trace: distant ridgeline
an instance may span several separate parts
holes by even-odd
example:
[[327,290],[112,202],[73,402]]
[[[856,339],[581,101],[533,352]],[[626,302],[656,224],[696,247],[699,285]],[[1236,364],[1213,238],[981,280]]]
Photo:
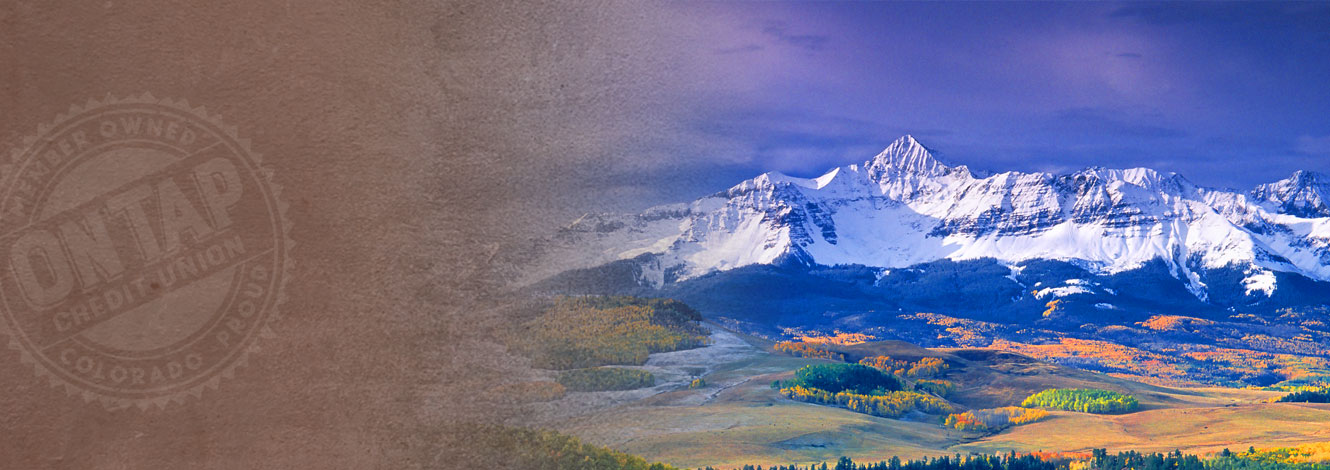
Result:
[[[1300,386],[1330,380],[1330,323],[1324,320],[1330,312],[1330,282],[1304,286],[1314,295],[1296,296],[1307,303],[1288,307],[1275,302],[1282,294],[1257,304],[1228,307],[1201,302],[1179,283],[1159,283],[1158,276],[1167,275],[1167,267],[1158,262],[1111,276],[1099,276],[1066,261],[1032,260],[1013,267],[988,259],[956,261],[942,260],[886,271],[860,266],[751,265],[703,275],[655,289],[639,288],[607,291],[676,298],[737,331],[778,340],[789,339],[785,327],[811,332],[838,330],[886,339],[897,339],[928,347],[978,347],[998,344],[1014,348],[1062,343],[1066,349],[1040,348],[1048,353],[1040,358],[1080,369],[1153,377],[1174,384],[1234,386]],[[1088,347],[1113,354],[1077,354],[1067,349]],[[1162,314],[1158,312],[1186,312],[1186,316]],[[1300,286],[1300,281],[1288,280],[1286,286]],[[578,292],[570,287],[559,292]]]

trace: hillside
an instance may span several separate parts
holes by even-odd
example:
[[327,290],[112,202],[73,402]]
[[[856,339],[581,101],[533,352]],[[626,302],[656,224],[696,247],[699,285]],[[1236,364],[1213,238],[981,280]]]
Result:
[[575,294],[623,294],[680,299],[728,328],[776,340],[805,335],[858,334],[874,340],[901,340],[929,347],[988,347],[1018,352],[1072,367],[1138,377],[1165,384],[1290,387],[1330,381],[1330,329],[1322,319],[1330,302],[1330,178],[1307,171],[1244,193],[1200,187],[1179,176],[1142,168],[1123,170],[1093,168],[1061,175],[1011,172],[981,176],[963,166],[948,166],[908,135],[864,163],[838,168],[812,180],[768,173],[688,204],[661,206],[633,216],[586,215],[539,245],[527,274],[527,292]]
[[1024,355],[995,349],[929,349],[898,341],[884,341],[847,345],[825,345],[829,349],[844,353],[851,362],[870,356],[885,356],[910,361],[931,357],[942,359],[948,366],[945,378],[955,383],[958,387],[946,398],[964,409],[980,409],[1019,405],[1022,400],[1035,393],[1050,388],[1094,388],[1116,390],[1139,397],[1146,409],[1166,407],[1186,402],[1173,396],[1179,389],[1157,386],[1131,380],[1043,362]]
[[[877,340],[901,340],[929,347],[989,347],[1010,350],[1083,369],[1150,378],[1161,383],[1236,386],[1295,386],[1330,380],[1330,330],[1324,322],[1325,306],[1279,308],[1223,308],[1199,303],[1178,284],[1156,283],[1145,273],[1123,273],[1111,278],[1091,278],[1085,270],[1061,262],[1037,261],[1015,275],[994,260],[941,261],[877,277],[868,268],[848,266],[819,268],[756,265],[707,275],[655,289],[638,289],[637,293],[667,296],[685,301],[706,316],[737,330],[773,339],[853,333]],[[1113,305],[1089,293],[1057,294],[1074,290],[1117,293]],[[1168,299],[1192,299],[1181,304]]]
[[[773,353],[769,342],[712,327],[715,334],[744,341],[752,351],[698,364],[705,386],[694,389],[681,382],[654,389],[651,395],[601,403],[579,394],[532,406],[536,422],[611,448],[683,468],[753,464],[833,462],[843,455],[862,461],[981,452],[1033,451],[1083,452],[1102,447],[1118,450],[1216,452],[1226,447],[1237,449],[1326,441],[1324,430],[1330,423],[1330,405],[1267,403],[1281,393],[1240,389],[1168,387],[1052,364],[1007,351],[969,348],[929,349],[894,340],[847,345],[824,343],[819,345],[845,354],[848,362],[875,355],[910,361],[937,357],[948,365],[944,378],[957,384],[947,400],[962,411],[1017,405],[1030,395],[1049,388],[1096,388],[1129,394],[1141,400],[1138,412],[1106,416],[1053,410],[1044,420],[1008,428],[997,434],[961,431],[943,427],[939,416],[911,415],[896,419],[877,417],[833,406],[797,402],[784,397],[770,387],[771,382],[789,379],[802,365],[828,363],[822,359],[808,359]],[[582,407],[578,413],[553,412],[574,405]],[[671,359],[672,366],[688,368],[688,364]]]

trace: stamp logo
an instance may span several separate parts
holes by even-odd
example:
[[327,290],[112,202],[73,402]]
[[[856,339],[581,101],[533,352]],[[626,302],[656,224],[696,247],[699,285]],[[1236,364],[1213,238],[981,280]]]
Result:
[[165,406],[215,387],[258,348],[257,340],[273,335],[268,325],[275,316],[290,271],[290,241],[279,189],[246,140],[198,107],[146,95],[127,99],[108,99],[73,108],[0,161],[0,328],[20,357],[54,385],[111,408]]

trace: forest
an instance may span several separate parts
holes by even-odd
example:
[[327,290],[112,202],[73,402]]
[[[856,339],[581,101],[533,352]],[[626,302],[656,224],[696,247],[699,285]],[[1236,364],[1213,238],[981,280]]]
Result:
[[[1087,456],[1048,454],[1018,454],[1014,452],[995,455],[958,455],[905,460],[895,457],[889,460],[869,463],[857,463],[847,457],[842,457],[834,464],[825,463],[808,465],[775,465],[767,467],[747,465],[738,468],[745,470],[1118,470],[1122,469],[1141,470],[1330,470],[1330,464],[1283,459],[1278,457],[1308,446],[1263,450],[1252,449],[1237,453],[1225,449],[1221,454],[1206,457],[1174,451],[1169,453],[1143,453],[1128,451],[1111,454],[1104,449],[1095,449]],[[710,467],[698,470],[716,470]]]
[[964,431],[998,432],[1008,427],[1030,423],[1046,418],[1049,414],[1046,410],[1017,407],[1004,407],[992,409],[973,410],[958,414],[950,414],[944,420],[944,426]]
[[655,386],[655,377],[650,372],[641,370],[610,367],[597,367],[599,368],[578,369],[561,372],[556,379],[558,384],[571,391],[580,392],[629,390]]
[[1317,403],[1330,403],[1330,389],[1320,388],[1319,389],[1299,390],[1280,397],[1277,402],[1294,402]]
[[905,377],[913,379],[938,377],[945,373],[949,367],[941,358],[933,357],[926,357],[914,362],[893,359],[888,356],[872,356],[860,359],[859,364],[869,366],[900,377]]
[[795,372],[793,379],[783,382],[781,388],[800,387],[823,390],[832,393],[847,391],[860,394],[880,394],[902,390],[905,386],[901,379],[878,369],[858,364],[835,363],[837,364],[815,364],[802,367]]
[[[955,410],[944,398],[955,389],[954,383],[938,378],[946,374],[949,367],[941,358],[925,357],[913,362],[879,355],[866,357],[855,363],[815,364],[797,370],[792,380],[772,382],[772,387],[785,397],[799,401],[843,407],[852,411],[881,417],[898,418],[913,411],[929,414],[948,414]],[[844,361],[844,355],[819,345],[802,342],[785,341],[776,344],[773,350],[800,357]]]
[[[1088,454],[1018,453],[956,455],[905,460],[897,457],[881,461],[859,463],[845,456],[834,462],[800,465],[744,465],[738,468],[746,470],[1120,470],[1124,468],[1135,470],[1330,470],[1330,443],[1317,443],[1284,448],[1256,449],[1234,452],[1227,449],[1206,457],[1174,451],[1167,453],[1143,453],[1132,451],[1110,453],[1104,449],[1094,449]],[[455,463],[460,468],[479,468],[541,470],[679,470],[661,463],[651,463],[640,457],[585,443],[575,437],[551,431],[498,426],[470,426],[463,435],[471,452]],[[716,470],[710,466],[697,470]]]
[[922,379],[915,382],[915,390],[921,392],[929,393],[945,399],[955,390],[955,386],[953,382],[947,380],[935,379]]
[[832,364],[815,364],[800,368],[791,380],[773,382],[772,387],[778,389],[783,396],[800,401],[844,407],[852,411],[882,417],[897,418],[915,410],[929,414],[945,414],[953,411],[951,405],[936,396],[905,390],[906,382],[898,377],[879,369],[861,364]]
[[800,401],[844,407],[849,410],[874,416],[890,418],[898,418],[912,411],[918,411],[928,414],[945,414],[954,411],[950,404],[936,397],[915,392],[901,391],[871,394],[861,394],[845,391],[833,393],[818,389],[811,389],[800,386],[780,388],[780,393],[789,398]]
[[1294,447],[1288,447],[1257,449],[1250,447],[1247,451],[1235,453],[1226,449],[1218,455],[1211,467],[1216,470],[1279,470],[1283,469],[1302,470],[1330,470],[1330,448],[1330,442],[1323,442],[1298,445]]
[[1111,391],[1099,389],[1047,389],[1032,395],[1024,400],[1021,405],[1028,408],[1037,407],[1056,409],[1060,410],[1102,414],[1131,412],[1140,405],[1135,397]]
[[707,341],[707,332],[699,323],[702,315],[685,304],[676,300],[615,296],[558,297],[537,317],[523,323],[507,334],[506,342],[512,350],[531,359],[534,367],[561,370],[585,368],[609,365],[643,365],[650,353],[674,351],[704,346]]
[[462,446],[468,451],[457,456],[457,461],[448,462],[449,468],[533,470],[678,470],[674,467],[659,463],[650,463],[641,457],[616,451],[605,447],[588,444],[575,437],[552,431],[500,426],[477,425],[458,435],[466,441],[454,443]]
[[775,352],[781,353],[797,357],[824,359],[836,361],[845,361],[844,355],[810,343],[791,341],[783,341],[772,346]]

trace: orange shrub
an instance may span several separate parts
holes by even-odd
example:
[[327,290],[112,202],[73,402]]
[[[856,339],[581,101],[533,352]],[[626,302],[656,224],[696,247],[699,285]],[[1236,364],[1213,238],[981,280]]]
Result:
[[783,341],[776,344],[773,348],[776,352],[783,353],[798,357],[826,359],[840,361],[845,361],[845,355],[812,344],[800,342],[788,341]]

